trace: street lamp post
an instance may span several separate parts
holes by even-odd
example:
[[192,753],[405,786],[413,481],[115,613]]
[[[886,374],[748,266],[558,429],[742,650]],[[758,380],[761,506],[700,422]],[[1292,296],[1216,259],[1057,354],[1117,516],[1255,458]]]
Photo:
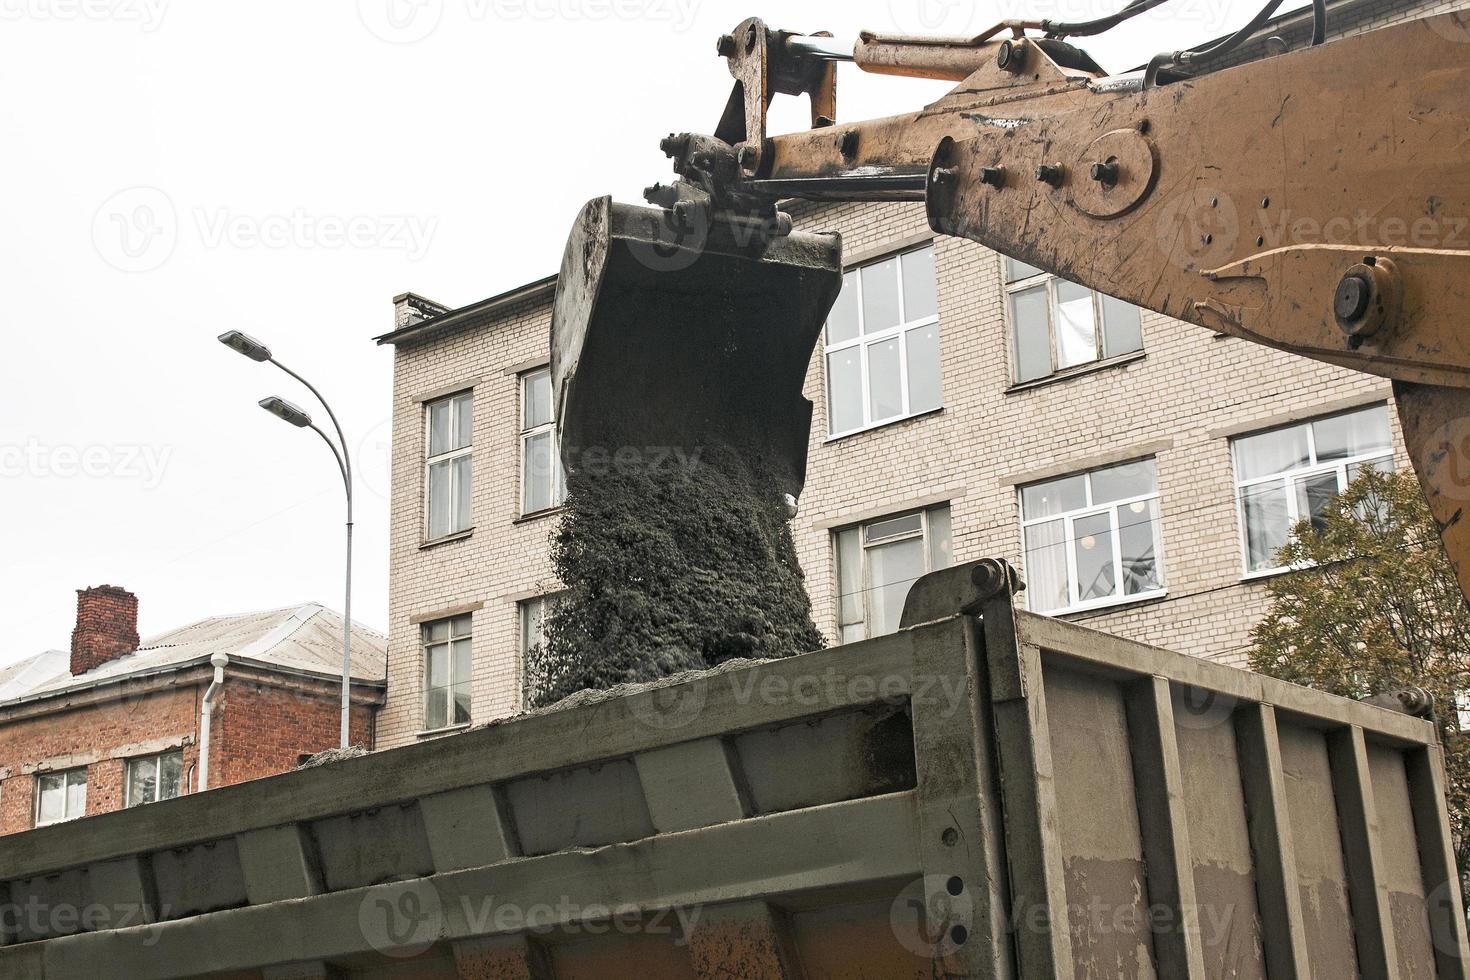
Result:
[[343,619],[340,747],[347,748],[350,742],[352,547],[353,537],[353,487],[351,461],[343,431],[333,410],[318,390],[310,382],[275,359],[267,346],[242,332],[231,330],[219,336],[220,342],[252,360],[271,363],[302,384],[313,394],[327,412],[337,436],[336,444],[325,431],[313,422],[309,414],[290,402],[275,396],[262,399],[258,404],[270,413],[299,428],[310,428],[318,434],[332,451],[342,476],[346,493],[346,563]]

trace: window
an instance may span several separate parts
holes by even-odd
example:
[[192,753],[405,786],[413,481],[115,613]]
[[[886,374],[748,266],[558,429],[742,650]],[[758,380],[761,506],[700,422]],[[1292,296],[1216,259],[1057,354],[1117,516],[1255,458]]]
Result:
[[1332,499],[1368,465],[1390,469],[1394,465],[1387,407],[1381,405],[1233,439],[1232,448],[1243,540],[1242,549],[1246,574],[1280,571],[1275,554],[1288,538],[1292,525],[1307,517],[1317,526]]
[[520,625],[520,649],[523,663],[533,650],[543,646],[545,642],[544,622],[557,597],[553,596],[543,596],[523,601],[518,604]]
[[472,618],[469,614],[428,623],[422,626],[425,673],[425,729],[430,731],[469,723],[471,719],[472,637]]
[[565,495],[565,484],[557,442],[556,423],[550,369],[540,369],[521,376],[522,398],[521,464],[522,468],[522,514],[529,514],[559,506]]
[[67,771],[39,774],[37,782],[35,826],[39,827],[78,818],[84,815],[86,810],[87,771],[84,767]]
[[1055,613],[1095,607],[1164,594],[1164,578],[1160,556],[1159,503],[1155,460],[1149,459],[1034,483],[1020,489],[1028,605],[1034,612]]
[[427,492],[428,538],[432,540],[469,529],[471,524],[473,394],[467,392],[431,403],[427,406],[428,422]]
[[183,756],[180,750],[128,761],[125,806],[130,807],[175,798],[181,795],[183,767]]
[[951,566],[952,558],[950,507],[943,505],[841,530],[834,534],[839,597],[838,620],[840,642],[846,643],[897,631],[904,603],[913,582],[928,572]]
[[846,272],[840,293],[827,321],[825,350],[827,374],[829,435],[841,435],[942,407],[939,330],[933,248],[932,244]]
[[1013,337],[1014,376],[1016,383],[1038,379],[1064,369],[1142,349],[1140,310],[1136,306],[1050,275],[1037,268],[1008,257],[1005,261],[1006,290]]

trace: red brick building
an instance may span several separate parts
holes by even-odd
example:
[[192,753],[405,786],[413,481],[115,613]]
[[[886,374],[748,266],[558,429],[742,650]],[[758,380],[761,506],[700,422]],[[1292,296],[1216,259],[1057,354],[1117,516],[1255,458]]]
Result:
[[[70,651],[49,651],[0,669],[0,835],[199,791],[206,696],[220,667],[224,679],[209,700],[207,786],[218,787],[280,772],[339,742],[342,619],[318,604],[206,619],[143,641],[137,636],[137,597],[121,588],[103,586],[79,591],[77,619]],[[376,715],[385,693],[385,637],[359,625],[353,625],[352,744],[373,748]]]

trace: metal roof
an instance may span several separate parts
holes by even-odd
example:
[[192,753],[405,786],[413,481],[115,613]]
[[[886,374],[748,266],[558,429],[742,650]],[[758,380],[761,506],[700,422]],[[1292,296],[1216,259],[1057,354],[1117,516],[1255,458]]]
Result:
[[[342,616],[316,602],[302,605],[244,614],[208,618],[143,640],[137,650],[76,676],[69,674],[69,653],[52,650],[0,671],[0,707],[77,691],[108,683],[206,664],[214,653],[223,653],[234,663],[301,674],[338,678],[341,672]],[[386,679],[386,638],[376,631],[355,623],[352,632],[352,677],[359,683],[382,684]],[[60,672],[53,671],[58,656]]]

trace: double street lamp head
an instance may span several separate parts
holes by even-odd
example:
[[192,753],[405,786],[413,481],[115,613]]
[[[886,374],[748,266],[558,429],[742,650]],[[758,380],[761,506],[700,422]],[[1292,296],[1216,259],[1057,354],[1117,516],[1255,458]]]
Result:
[[268,361],[273,357],[269,348],[261,342],[238,330],[232,330],[219,335],[218,340],[233,350],[258,362]]
[[270,396],[259,401],[259,406],[281,419],[297,427],[309,427],[313,423],[309,414],[294,404],[277,396]]

